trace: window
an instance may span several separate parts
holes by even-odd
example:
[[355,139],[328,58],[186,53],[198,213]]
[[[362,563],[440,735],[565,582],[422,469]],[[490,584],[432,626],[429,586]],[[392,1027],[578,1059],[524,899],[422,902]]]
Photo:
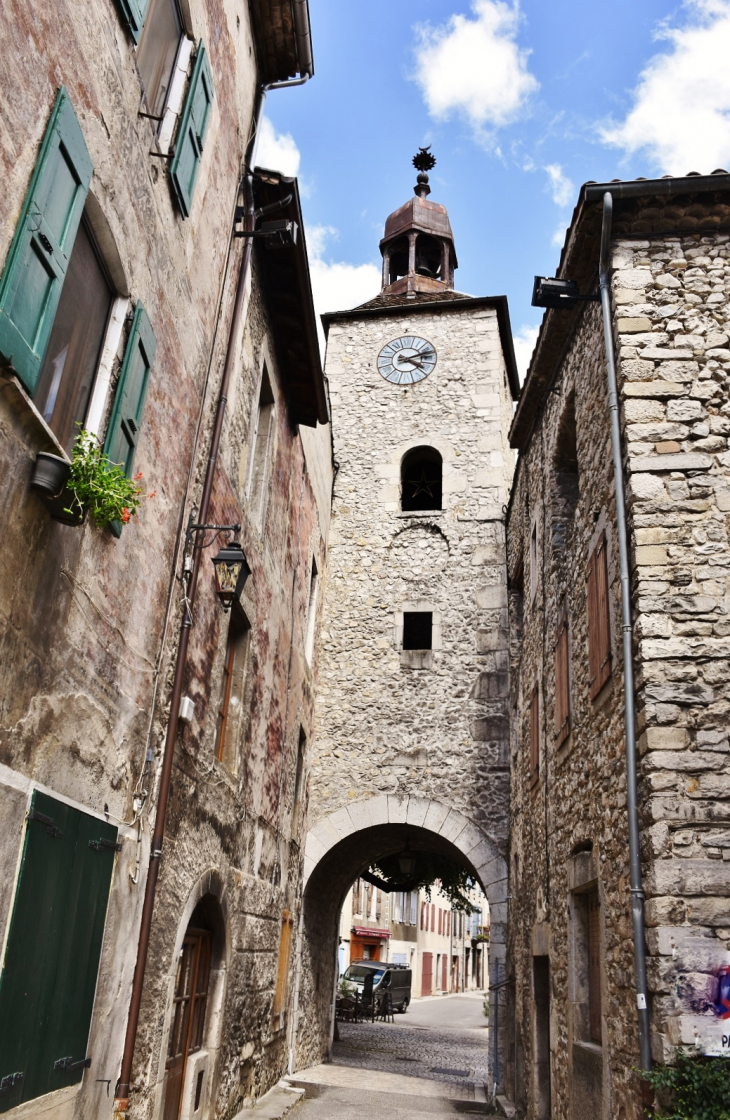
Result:
[[442,457],[436,449],[429,447],[417,447],[408,452],[404,457],[401,464],[401,509],[406,512],[442,510]]
[[560,747],[570,734],[571,729],[569,663],[568,621],[567,613],[562,611],[558,625],[555,648],[555,725],[556,747]]
[[145,16],[137,51],[137,64],[145,95],[149,113],[161,118],[166,105],[181,39],[184,32],[183,24],[176,0],[150,0]]
[[5,1086],[0,1099],[0,1112],[43,1095],[81,1082],[84,1068],[67,1069],[55,1063],[69,1057],[82,1062],[89,1054],[87,1048],[111,881],[117,846],[117,828],[36,790],[26,821],[20,869],[0,979],[0,1080],[21,1072],[22,1077]]
[[566,547],[568,533],[573,521],[579,497],[579,482],[575,409],[575,398],[572,394],[567,402],[559,425],[553,464],[554,474],[552,533],[552,545],[554,550],[561,551]]
[[62,287],[58,306],[34,396],[34,402],[65,450],[70,454],[76,436],[86,416],[95,375],[115,293],[108,278],[88,224],[82,215]]
[[293,925],[293,918],[288,910],[283,910],[282,915],[276,986],[272,1011],[273,1029],[277,1031],[283,1024],[285,1017],[287,999],[291,944]]
[[234,604],[230,619],[227,640],[220,699],[217,721],[215,755],[230,771],[237,771],[239,750],[244,726],[245,694],[250,636],[250,626],[241,608]]
[[535,518],[532,525],[530,537],[530,548],[529,552],[530,566],[530,604],[534,603],[537,592],[538,582],[538,557],[537,536],[538,532],[537,521]]
[[531,788],[535,786],[539,779],[539,749],[540,745],[539,722],[539,686],[535,685],[532,694],[529,713],[530,723],[530,771],[529,780]]
[[[0,350],[65,449],[70,452],[80,422],[85,423],[115,293],[93,233],[88,189],[93,169],[78,120],[65,88],[61,89],[53,110],[0,283]],[[111,459],[124,465],[127,475],[131,473],[149,375],[155,352],[155,336],[141,302],[137,305],[118,382],[105,450]],[[103,412],[103,402],[95,399],[93,410],[98,420]]]
[[410,893],[410,907],[409,924],[415,926],[417,922],[417,904],[418,900],[415,892]]
[[292,818],[292,837],[298,837],[303,813],[303,807],[305,791],[304,771],[307,739],[304,730],[300,729],[297,758],[294,795],[294,802]]
[[319,584],[318,571],[315,559],[313,557],[311,573],[307,617],[307,623],[305,639],[305,656],[308,663],[311,664],[314,648],[316,625],[316,616],[319,588]]
[[605,533],[600,538],[589,558],[587,577],[587,595],[590,695],[592,699],[596,697],[610,677],[612,670],[606,543]]
[[432,632],[433,616],[432,612],[412,612],[406,611],[403,615],[403,650],[432,650]]
[[257,527],[262,528],[268,480],[269,449],[273,433],[274,407],[274,397],[266,368],[264,368],[259,396],[258,406],[252,440],[252,448],[249,467],[248,498],[252,518]]

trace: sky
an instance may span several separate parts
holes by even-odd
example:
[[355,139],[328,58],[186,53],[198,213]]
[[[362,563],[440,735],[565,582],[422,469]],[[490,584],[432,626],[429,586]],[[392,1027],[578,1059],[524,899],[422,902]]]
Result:
[[554,274],[581,183],[730,168],[730,0],[607,0],[373,0],[309,0],[315,67],[315,77],[304,86],[269,93],[255,162],[299,177],[316,312],[347,309],[379,294],[381,269],[378,245],[386,217],[411,196],[416,174],[410,162],[420,146],[430,144],[438,162],[431,175],[432,199],[449,210],[459,264],[454,287],[473,296],[507,294],[518,362],[524,374],[543,313],[530,306],[533,276]]

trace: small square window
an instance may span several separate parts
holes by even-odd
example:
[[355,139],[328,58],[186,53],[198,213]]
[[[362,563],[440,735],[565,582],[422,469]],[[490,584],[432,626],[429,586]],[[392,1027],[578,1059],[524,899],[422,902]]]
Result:
[[432,650],[433,616],[432,612],[404,612],[403,619],[403,650]]

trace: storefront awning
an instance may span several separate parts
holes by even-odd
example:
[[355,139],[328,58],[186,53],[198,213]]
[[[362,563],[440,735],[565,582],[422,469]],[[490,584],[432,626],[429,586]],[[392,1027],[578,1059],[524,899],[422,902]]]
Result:
[[390,931],[386,929],[369,928],[356,926],[352,927],[352,933],[361,938],[388,939],[391,937]]

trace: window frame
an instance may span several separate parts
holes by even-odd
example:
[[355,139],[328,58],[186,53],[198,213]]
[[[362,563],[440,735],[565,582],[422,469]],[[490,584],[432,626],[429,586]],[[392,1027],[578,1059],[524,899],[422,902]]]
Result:
[[529,745],[530,749],[529,760],[529,783],[530,789],[534,789],[538,784],[540,776],[540,686],[538,681],[532,689],[529,708]]
[[586,575],[586,603],[588,642],[589,688],[591,700],[595,699],[611,677],[613,657],[612,651],[607,548],[607,537],[605,531],[599,536],[589,556]]
[[556,633],[555,648],[555,745],[558,749],[570,735],[572,728],[570,676],[570,650],[568,617],[567,612],[564,608],[560,614]]
[[[250,623],[245,613],[238,603],[234,603],[228,623],[219,701],[216,707],[216,727],[214,749],[214,758],[232,773],[237,773],[241,745],[246,729],[246,717],[252,630]],[[235,727],[230,726],[230,705],[235,677],[240,679],[239,693],[240,709]]]

